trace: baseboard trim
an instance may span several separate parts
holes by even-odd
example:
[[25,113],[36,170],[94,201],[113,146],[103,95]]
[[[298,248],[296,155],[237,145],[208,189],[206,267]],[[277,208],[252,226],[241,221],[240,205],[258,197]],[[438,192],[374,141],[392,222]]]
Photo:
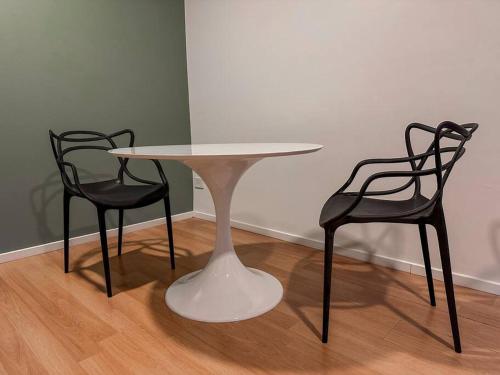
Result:
[[[425,265],[390,257],[370,253],[363,250],[336,246],[335,252],[340,255],[359,260],[418,275],[425,276]],[[289,242],[317,249],[323,250],[323,241],[313,239],[285,232],[235,220],[231,220],[232,227],[267,236]],[[12,261],[61,249],[63,245],[63,240],[52,242],[12,251],[0,254],[0,263]],[[500,295],[500,283],[490,280],[481,279],[473,276],[453,272],[454,284],[494,294]],[[165,223],[165,217],[124,226],[124,233],[132,232],[156,226]],[[210,221],[215,221],[215,215],[196,211],[190,211],[171,216],[174,222],[194,217]],[[98,240],[100,233],[97,232],[70,238],[70,245],[76,245]],[[443,280],[442,269],[433,268],[434,279]],[[109,237],[117,236],[117,228],[106,230]]]
[[[355,259],[422,276],[425,276],[425,269],[424,265],[390,257],[370,253],[366,251],[358,249],[341,247],[335,246],[335,253],[344,256]],[[263,227],[235,220],[231,220],[232,227],[294,243],[313,248],[322,250],[324,246],[323,241],[313,239],[273,229]],[[481,279],[473,276],[457,273],[453,273],[454,284],[498,295],[500,295],[500,283],[490,280]],[[215,215],[198,211],[193,211],[193,217],[210,221],[215,221]],[[433,268],[433,278],[443,281],[442,270],[437,268]]]
[[[61,249],[64,245],[62,240],[34,246],[0,254],[0,263],[9,262],[23,258],[41,254]],[[159,218],[150,220],[134,224],[123,226],[124,233],[132,232],[156,226],[165,223],[165,217],[161,217]],[[76,245],[98,240],[99,240],[99,233],[96,232],[80,236],[70,238],[70,245]],[[188,212],[172,215],[172,221],[178,221],[194,217],[193,211],[188,211]],[[108,237],[118,236],[118,228],[108,229],[107,232]]]

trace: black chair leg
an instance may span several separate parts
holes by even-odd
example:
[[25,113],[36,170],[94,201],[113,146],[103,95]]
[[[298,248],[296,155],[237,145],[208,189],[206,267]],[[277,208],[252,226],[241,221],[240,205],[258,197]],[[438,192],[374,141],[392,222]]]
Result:
[[107,238],[106,230],[105,213],[105,209],[99,208],[97,208],[98,213],[98,217],[100,236],[102,254],[106,285],[107,295],[108,297],[112,297],[112,292],[110,276],[110,270],[108,253]]
[[436,228],[438,237],[441,260],[446,293],[451,326],[454,343],[454,348],[457,353],[461,353],[461,347],[458,322],[456,310],[451,264],[450,259],[448,237],[444,215],[441,211],[436,224]]
[[422,248],[424,262],[427,280],[430,303],[432,306],[436,306],[433,281],[430,259],[429,251],[427,234],[426,229],[426,225],[422,223],[418,224],[419,228],[421,244]]
[[325,231],[325,237],[324,260],[324,277],[323,300],[323,316],[322,339],[323,344],[328,342],[329,319],[331,288],[332,269],[333,261],[333,246],[334,230],[326,228]]
[[64,272],[67,273],[69,272],[69,225],[70,203],[71,195],[64,190],[63,199],[63,203],[64,237]]
[[172,225],[171,212],[170,201],[169,197],[165,197],[164,200],[166,218],[169,246],[170,255],[171,269],[175,269],[175,258],[174,247],[173,236]]
[[119,216],[118,235],[118,256],[121,256],[122,252],[122,247],[123,227],[123,219],[124,211],[123,209],[119,209]]

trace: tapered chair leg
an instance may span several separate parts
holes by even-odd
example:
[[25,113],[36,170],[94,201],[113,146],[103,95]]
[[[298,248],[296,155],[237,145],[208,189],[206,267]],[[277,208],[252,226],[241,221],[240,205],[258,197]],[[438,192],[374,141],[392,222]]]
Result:
[[436,227],[438,237],[441,260],[446,293],[448,307],[454,343],[454,348],[457,353],[461,353],[461,346],[458,322],[454,293],[451,264],[450,259],[448,239],[444,214],[440,213]]
[[118,255],[121,256],[122,252],[122,248],[123,228],[123,219],[124,211],[123,209],[119,209],[119,215],[118,234]]
[[331,291],[331,285],[333,258],[333,246],[334,230],[325,229],[325,237],[324,260],[324,277],[323,300],[323,316],[322,339],[323,344],[328,342],[329,320],[330,305]]
[[71,195],[64,191],[63,198],[63,203],[64,237],[64,272],[67,273],[69,272],[69,223],[70,205]]
[[427,233],[425,224],[420,223],[422,224],[418,224],[422,249],[425,268],[427,280],[428,288],[430,303],[432,306],[436,306],[435,298],[433,281],[431,265],[429,251]]
[[106,229],[105,214],[105,210],[101,208],[97,208],[100,236],[102,254],[104,270],[106,285],[107,296],[112,298],[112,291],[110,275],[110,270],[108,253],[107,238]]
[[173,236],[172,225],[171,212],[170,201],[169,197],[165,197],[164,200],[166,219],[167,225],[167,229],[170,255],[171,269],[175,269],[175,258],[174,247]]

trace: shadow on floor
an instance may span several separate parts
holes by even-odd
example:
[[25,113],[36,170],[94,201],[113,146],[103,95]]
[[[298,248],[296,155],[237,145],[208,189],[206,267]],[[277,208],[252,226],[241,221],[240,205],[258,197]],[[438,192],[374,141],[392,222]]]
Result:
[[[171,312],[164,303],[165,289],[176,279],[205,265],[211,252],[195,253],[183,247],[176,247],[177,267],[176,271],[170,271],[167,240],[153,239],[138,241],[127,241],[123,256],[110,258],[114,296],[151,283],[148,302],[151,313],[161,334],[168,340],[172,339],[189,349],[225,362],[258,370],[278,370],[288,372],[319,372],[357,368],[361,369],[367,364],[383,360],[392,361],[398,353],[410,352],[410,356],[445,365],[456,365],[465,370],[500,367],[500,353],[487,347],[467,352],[467,329],[462,332],[465,353],[456,355],[452,349],[447,309],[438,311],[426,306],[427,300],[426,290],[407,285],[394,276],[394,271],[344,258],[335,258],[330,343],[324,346],[320,340],[322,297],[322,254],[304,247],[304,256],[288,257],[294,261],[280,269],[270,260],[282,257],[289,245],[274,241],[253,243],[236,246],[236,250],[244,264],[264,270],[277,276],[285,287],[284,298],[279,307],[261,317],[236,323],[208,324],[185,319]],[[375,314],[382,314],[407,327],[414,334],[388,341],[376,331],[364,333],[363,321],[380,320]],[[101,252],[98,247],[77,259],[72,266],[74,271],[104,292],[102,261],[88,265],[90,258]],[[398,339],[414,343],[420,338],[422,349],[412,349],[408,346],[398,344]],[[401,307],[390,294],[395,289],[405,294]],[[441,324],[439,332],[428,327],[427,323],[437,319]],[[438,292],[438,304],[445,306],[444,297]],[[110,240],[110,252],[115,251],[115,242]],[[420,318],[420,311],[426,316]]]

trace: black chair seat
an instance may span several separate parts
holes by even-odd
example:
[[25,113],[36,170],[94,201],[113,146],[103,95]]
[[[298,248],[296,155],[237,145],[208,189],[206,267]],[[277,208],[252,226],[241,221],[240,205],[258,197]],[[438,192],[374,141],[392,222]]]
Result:
[[151,204],[164,198],[166,194],[166,190],[165,186],[161,184],[149,185],[128,185],[122,184],[117,180],[108,180],[98,182],[81,184],[80,190],[97,203],[112,208],[116,208],[139,207]]
[[[403,222],[406,220],[413,221],[421,217],[428,217],[433,211],[433,205],[429,208],[416,214],[395,219],[388,219],[387,217],[398,215],[400,213],[410,211],[421,207],[429,202],[429,199],[421,195],[404,200],[388,200],[363,197],[359,203],[352,211],[348,212],[347,217],[350,222],[380,221],[384,222],[389,221]],[[338,217],[353,204],[357,197],[356,195],[342,194],[332,196],[325,204],[320,215],[320,224],[323,228],[324,225]]]

